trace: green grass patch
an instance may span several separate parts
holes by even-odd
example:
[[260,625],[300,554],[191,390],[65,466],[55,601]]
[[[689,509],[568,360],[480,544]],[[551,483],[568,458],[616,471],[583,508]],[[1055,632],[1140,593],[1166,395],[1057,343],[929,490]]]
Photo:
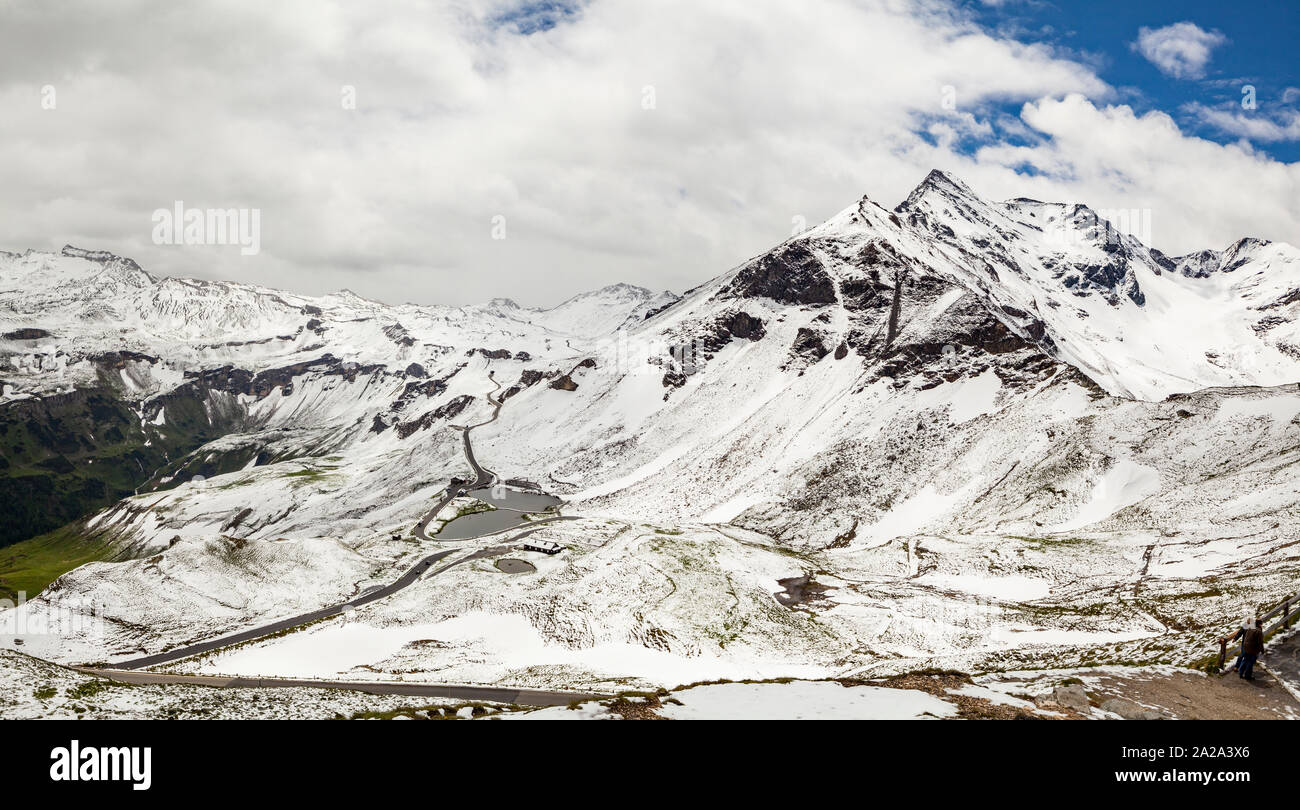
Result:
[[66,526],[56,530],[0,549],[0,598],[15,600],[19,592],[24,592],[29,600],[33,598],[59,576],[88,562],[107,559],[113,551],[108,543],[87,536],[76,526]]
[[66,690],[68,698],[75,700],[80,700],[85,701],[93,697],[112,685],[109,681],[103,680],[90,680],[74,687],[70,687]]
[[475,500],[474,502],[458,509],[457,513],[451,520],[469,515],[487,512],[497,510],[494,506],[489,503],[479,500]]
[[302,478],[312,481],[322,480],[327,474],[317,469],[311,468],[307,468],[283,474],[284,478]]
[[1037,550],[1082,545],[1090,542],[1087,538],[1075,537],[1063,537],[1059,538],[1042,536],[1036,537],[1012,535],[1009,539],[1019,540],[1033,547]]

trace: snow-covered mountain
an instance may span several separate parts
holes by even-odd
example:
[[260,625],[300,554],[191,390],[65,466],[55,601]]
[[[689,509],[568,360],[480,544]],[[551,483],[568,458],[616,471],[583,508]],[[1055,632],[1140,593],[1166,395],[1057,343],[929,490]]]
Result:
[[[434,546],[408,534],[464,462],[457,425],[486,422],[494,389],[505,400],[498,419],[473,431],[478,460],[502,476],[558,494],[574,521],[550,524],[538,533],[568,547],[526,576],[503,575],[488,555],[359,610],[358,621],[390,641],[339,659],[346,630],[329,626],[216,657],[207,671],[262,672],[291,660],[298,673],[399,672],[412,678],[575,685],[882,671],[929,665],[988,667],[1189,658],[1209,628],[1292,586],[1298,566],[1285,529],[1299,508],[1300,250],[1246,238],[1223,250],[1169,258],[1075,204],[984,200],[954,177],[934,171],[893,211],[867,199],[680,297],[617,284],[540,312],[501,298],[476,307],[387,306],[346,293],[315,299],[253,286],[152,278],[129,260],[84,251],[0,256],[0,421],[43,428],[6,428],[14,454],[5,497],[15,503],[43,475],[57,493],[107,487],[67,531],[106,545],[105,558],[64,575],[32,607],[52,612],[77,600],[101,603],[112,620],[106,637],[57,638],[37,653],[60,661],[101,660],[157,650],[336,601],[389,581]],[[136,467],[129,484],[90,471]]]
[[558,332],[588,338],[597,338],[623,329],[635,327],[649,315],[667,308],[680,297],[668,290],[656,294],[645,288],[626,284],[615,284],[590,292],[577,295],[550,310],[531,310],[530,321]]
[[926,234],[925,254],[908,258],[954,271],[967,286],[982,291],[1005,320],[1053,356],[1074,365],[1113,394],[1151,400],[1217,385],[1275,385],[1296,381],[1300,367],[1300,250],[1291,245],[1244,238],[1221,252],[1212,250],[1173,259],[1127,235],[1085,206],[1020,199],[998,204],[985,203],[960,181],[934,171],[895,212],[911,230]]

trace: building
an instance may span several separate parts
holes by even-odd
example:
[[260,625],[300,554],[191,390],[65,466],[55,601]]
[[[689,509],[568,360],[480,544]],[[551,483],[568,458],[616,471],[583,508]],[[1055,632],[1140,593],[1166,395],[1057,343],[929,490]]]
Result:
[[550,555],[556,554],[563,550],[563,547],[557,543],[545,540],[529,540],[524,542],[523,549],[529,551],[534,551],[544,553]]

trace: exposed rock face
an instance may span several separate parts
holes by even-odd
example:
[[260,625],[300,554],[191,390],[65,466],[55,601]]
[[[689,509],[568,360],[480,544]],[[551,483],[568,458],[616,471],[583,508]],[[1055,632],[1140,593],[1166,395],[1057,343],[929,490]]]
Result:
[[677,301],[671,301],[669,302],[653,308],[646,311],[643,320],[648,320],[673,306]]
[[738,311],[728,318],[722,319],[718,322],[719,329],[725,329],[730,335],[740,338],[755,341],[762,339],[765,333],[764,325],[762,320],[743,311]]
[[550,384],[550,388],[557,390],[572,391],[577,390],[579,384],[573,379],[572,374],[578,370],[583,368],[592,369],[598,367],[595,358],[585,358],[574,366],[572,370],[568,373],[557,376]]
[[474,397],[467,395],[462,395],[452,399],[417,419],[396,424],[395,429],[400,438],[405,439],[418,430],[426,430],[437,422],[453,418],[461,413],[474,401]]
[[817,305],[834,303],[836,299],[833,282],[821,262],[805,242],[794,242],[761,257],[742,269],[733,279],[723,294],[742,298],[765,297],[784,304],[806,304]]
[[399,397],[391,404],[390,411],[403,411],[416,400],[423,397],[437,397],[446,391],[450,380],[464,368],[463,363],[439,378],[427,379],[422,382],[407,382]]
[[1100,294],[1113,306],[1118,306],[1120,294],[1140,306],[1145,304],[1145,296],[1132,272],[1130,263],[1131,255],[1122,244],[1108,241],[1102,249],[1112,257],[1108,262],[1091,264],[1068,264],[1060,267],[1059,274],[1063,285],[1077,296],[1086,296],[1094,292]]
[[551,373],[539,370],[529,369],[525,369],[521,374],[519,384],[525,387],[529,387],[546,378]]
[[815,363],[825,357],[829,352],[824,342],[822,334],[816,330],[805,327],[800,327],[796,339],[791,348],[792,357],[801,358],[811,363]]
[[482,348],[476,348],[467,352],[465,356],[473,356],[476,352],[489,359],[495,359],[502,360],[511,358],[512,354],[509,350],[501,349],[490,350]]
[[447,419],[455,417],[461,413],[474,401],[474,397],[469,395],[462,395],[452,399],[430,412],[435,419]]
[[399,345],[407,347],[414,346],[416,341],[400,323],[394,323],[384,328],[383,331],[385,335]]
[[153,277],[148,274],[132,259],[118,256],[108,251],[102,250],[85,250],[66,244],[61,251],[61,255],[71,257],[81,258],[100,263],[108,267],[121,269],[145,282],[154,282]]
[[501,397],[503,401],[517,394],[523,390],[534,385],[542,380],[552,376],[555,372],[549,372],[533,369],[526,369],[521,373],[519,381],[504,392]]
[[666,388],[680,388],[686,383],[686,375],[680,372],[672,371],[668,371],[662,378],[662,385]]
[[864,277],[847,279],[842,282],[841,291],[845,306],[852,310],[859,311],[889,307],[893,297],[893,285],[883,282],[879,267],[871,266],[869,260],[864,262]]
[[427,374],[424,368],[421,364],[413,362],[406,367],[405,372],[407,376],[419,378],[425,378]]
[[125,368],[128,362],[146,362],[152,364],[157,364],[159,358],[128,350],[112,351],[91,355],[88,359],[105,369],[118,370]]
[[1,336],[7,340],[37,340],[51,336],[52,334],[42,328],[22,328],[5,333]]
[[553,389],[567,391],[577,391],[578,385],[569,374],[563,374],[551,382],[549,387]]
[[1239,269],[1253,259],[1259,250],[1272,244],[1267,240],[1248,237],[1238,240],[1225,251],[1204,250],[1169,260],[1170,270],[1178,273],[1187,278],[1200,279],[1207,278],[1217,273],[1230,273]]

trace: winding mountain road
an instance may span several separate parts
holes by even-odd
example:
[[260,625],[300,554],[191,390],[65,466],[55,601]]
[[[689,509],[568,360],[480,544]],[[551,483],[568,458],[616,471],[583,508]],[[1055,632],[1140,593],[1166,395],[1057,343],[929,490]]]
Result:
[[484,469],[475,458],[470,440],[471,429],[492,423],[498,418],[503,403],[493,395],[500,390],[500,383],[494,379],[494,372],[489,371],[489,376],[496,387],[487,396],[488,401],[494,406],[491,418],[483,422],[461,428],[464,455],[475,477],[473,481],[459,486],[449,483],[445,496],[428,512],[414,530],[414,534],[418,539],[428,541],[436,539],[427,535],[427,528],[447,504],[460,494],[487,486],[495,482],[497,477],[492,471]]
[[[362,594],[350,600],[230,635],[116,663],[104,668],[90,668],[83,671],[119,680],[123,679],[125,673],[180,660],[233,645],[262,638],[334,616],[389,596],[407,587],[425,575],[434,564],[453,554],[454,550],[444,550],[423,558],[397,580],[385,586]],[[591,696],[582,693],[552,692],[486,687],[456,687],[441,685],[364,682],[302,681],[290,679],[209,678],[205,676],[186,676],[161,673],[137,673],[137,679],[124,681],[132,683],[198,683],[197,679],[205,680],[206,685],[233,686],[321,686],[329,688],[356,688],[381,694],[405,694],[460,697],[512,702],[501,695],[528,693],[534,700],[553,699],[561,705]],[[415,530],[416,537],[430,541],[424,530],[445,506],[461,493],[489,485],[497,480],[495,473],[482,467],[474,457],[469,435],[472,429],[496,421],[503,403],[493,395],[500,389],[500,383],[493,379],[496,389],[486,397],[494,407],[492,417],[484,422],[461,428],[466,459],[475,473],[475,480],[469,485],[449,485],[445,495]],[[429,576],[435,576],[459,564],[496,553],[505,553],[503,546],[473,552],[432,572]],[[556,516],[532,522],[528,528],[504,541],[509,543],[527,536],[538,530],[539,524],[562,518]],[[557,705],[548,702],[529,705]],[[393,691],[412,688],[418,691]],[[445,691],[460,690],[456,695]],[[490,693],[497,697],[483,697]]]
[[256,678],[213,676],[181,675],[113,669],[77,668],[80,672],[127,684],[179,684],[205,686],[219,688],[324,688],[357,691],[381,695],[406,695],[456,699],[467,701],[488,701],[527,706],[561,706],[577,701],[598,699],[607,696],[589,693],[530,689],[525,688],[371,681],[341,681],[277,678]]
[[[412,584],[436,562],[452,554],[452,549],[433,554],[421,560],[400,578],[386,586],[361,595],[351,600],[231,635],[178,648],[165,652],[116,663],[111,668],[119,670],[134,670],[171,662],[232,645],[260,638],[344,613],[348,610],[386,597]],[[461,560],[439,569],[434,575],[450,568]]]

